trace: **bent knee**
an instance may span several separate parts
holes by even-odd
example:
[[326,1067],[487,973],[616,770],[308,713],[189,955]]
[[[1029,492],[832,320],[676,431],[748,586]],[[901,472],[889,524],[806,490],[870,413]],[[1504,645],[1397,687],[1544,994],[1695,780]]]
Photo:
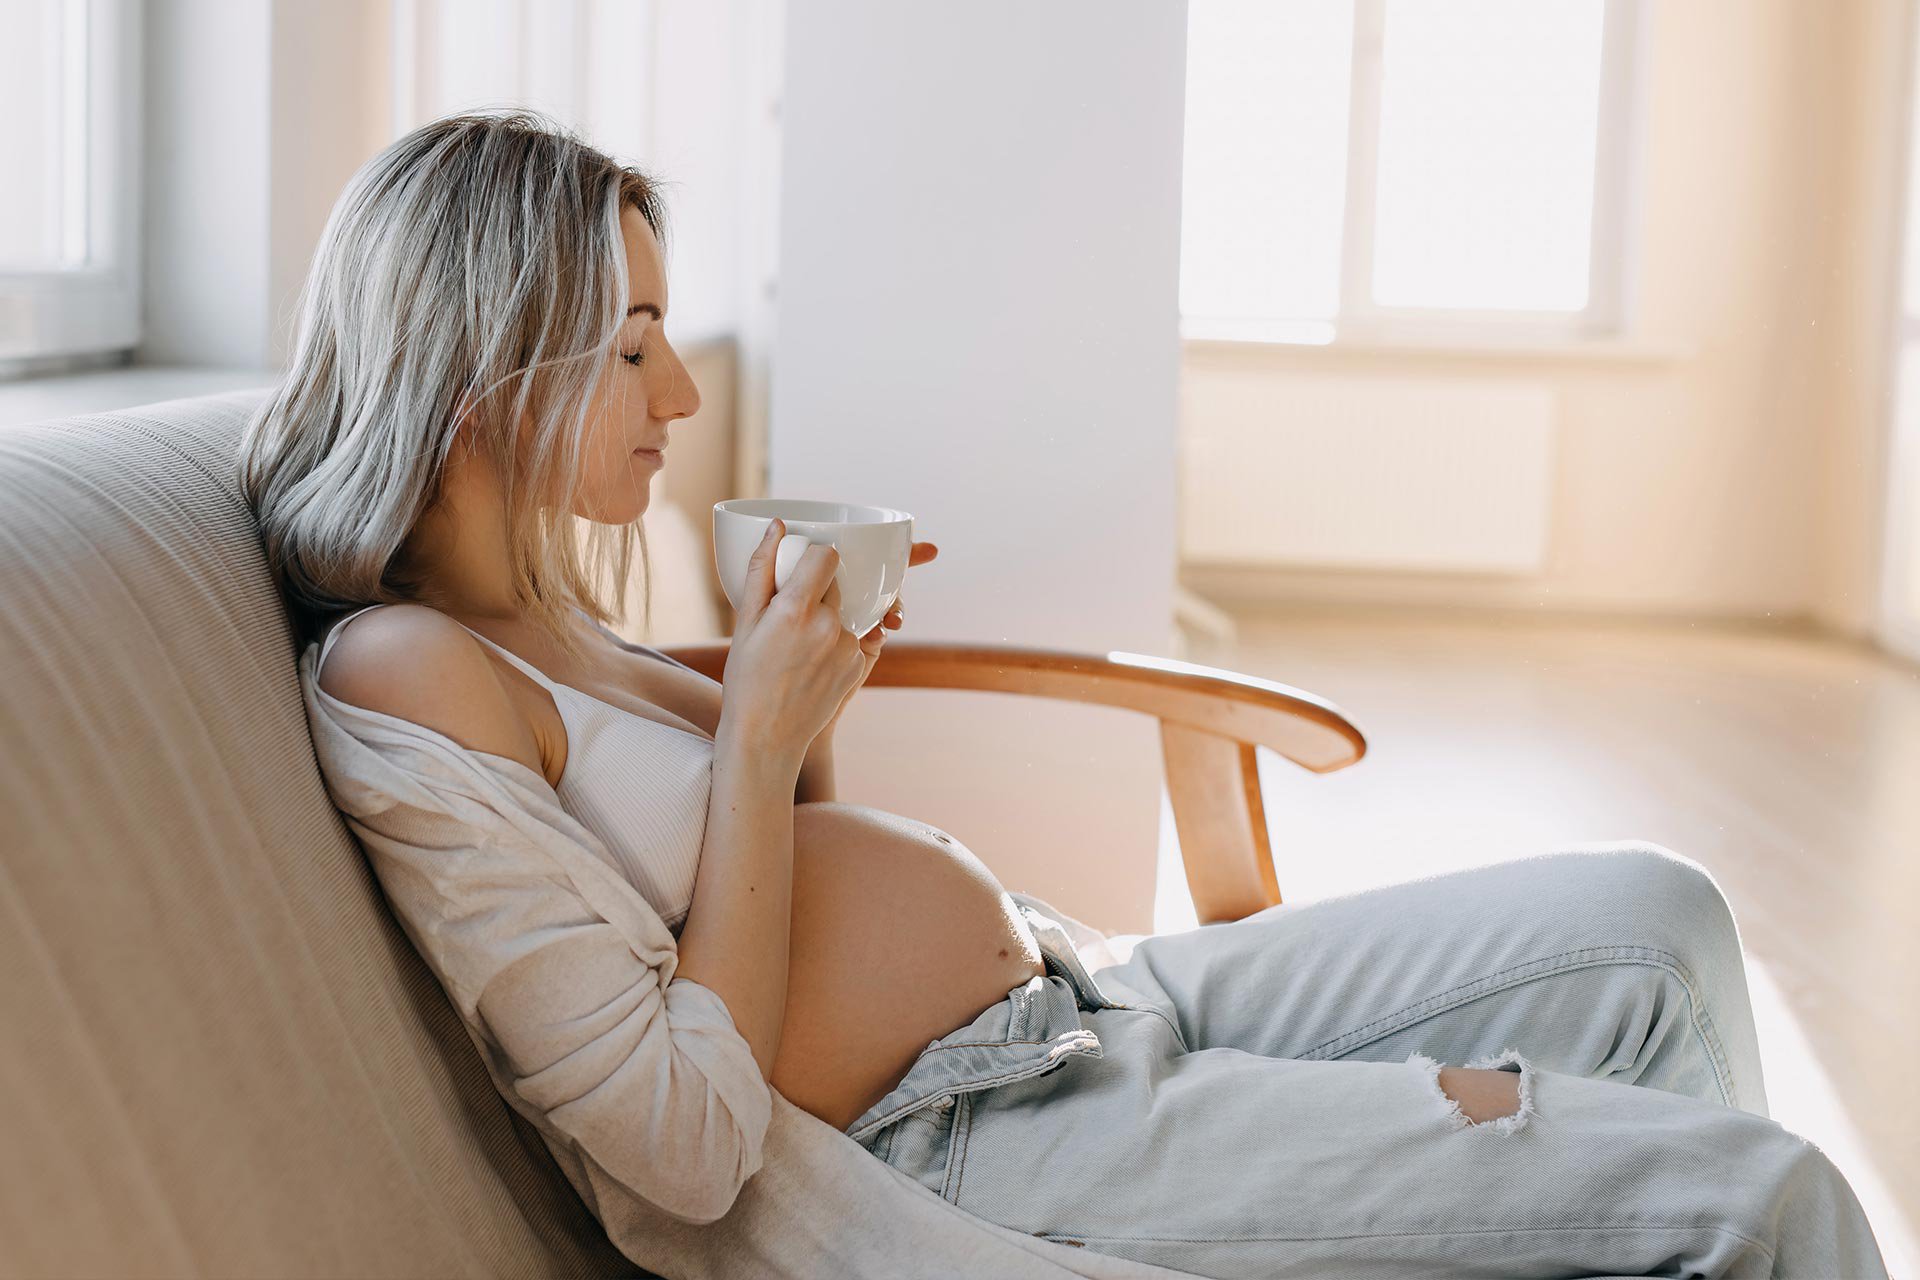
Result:
[[1701,864],[1658,844],[1638,840],[1614,851],[1612,857],[1619,863],[1633,868],[1636,883],[1651,903],[1677,908],[1684,918],[1696,924],[1706,921],[1731,925],[1733,920],[1730,903],[1713,875]]
[[1685,959],[1701,960],[1739,950],[1739,933],[1731,904],[1714,876],[1701,864],[1663,846],[1636,839],[1589,851],[1582,888],[1593,897],[1592,908],[1612,920],[1617,942],[1640,942],[1673,952]]

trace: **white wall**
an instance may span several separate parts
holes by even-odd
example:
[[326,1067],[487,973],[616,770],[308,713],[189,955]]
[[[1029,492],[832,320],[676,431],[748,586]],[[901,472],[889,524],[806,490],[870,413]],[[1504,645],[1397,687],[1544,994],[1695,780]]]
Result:
[[[895,505],[916,514],[916,537],[940,544],[940,558],[908,573],[903,639],[969,640],[1092,651],[1170,652],[1173,578],[1179,220],[1186,4],[1151,0],[903,5],[884,0],[824,0],[788,10],[777,325],[772,370],[770,494]],[[841,797],[924,818],[968,845],[1010,887],[1035,892],[1104,929],[1149,930],[1162,777],[1155,722],[1121,713],[1001,695],[863,690],[840,731]]]

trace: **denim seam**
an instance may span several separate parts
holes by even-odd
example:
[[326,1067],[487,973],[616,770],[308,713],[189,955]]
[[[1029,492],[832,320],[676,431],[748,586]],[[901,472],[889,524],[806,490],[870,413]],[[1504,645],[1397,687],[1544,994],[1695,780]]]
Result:
[[[922,1056],[933,1052],[967,1048],[985,1048],[1008,1047],[1049,1043],[1056,1037],[1050,1037],[1046,1040],[1036,1039],[1012,1039],[995,1042],[975,1041],[933,1045],[922,1051]],[[1072,1035],[1072,1032],[1064,1032],[1059,1035]]]
[[[921,1056],[940,1051],[969,1048],[990,1048],[1045,1044],[1050,1043],[1062,1036],[1073,1036],[1076,1032],[1060,1032],[1045,1039],[1033,1038],[1004,1040],[995,1042],[979,1041],[969,1041],[931,1045],[921,1052]],[[1172,1028],[1176,1039],[1181,1045],[1183,1052],[1187,1051],[1184,1039],[1181,1035],[1177,1026],[1163,1011],[1153,1007],[1117,1004],[1108,1004],[1106,1008],[1121,1011],[1150,1013],[1158,1016]]]
[[[1041,915],[1045,929],[1034,929],[1035,940],[1041,943],[1041,956],[1061,971],[1055,977],[1062,977],[1093,1009],[1126,1009],[1131,1013],[1155,1013],[1173,1032],[1173,1039],[1181,1048],[1181,1054],[1188,1054],[1187,1035],[1165,1009],[1147,1004],[1131,1004],[1108,996],[1079,953],[1079,948],[1060,921]],[[1029,926],[1037,913],[1020,904],[1029,919]],[[1060,934],[1060,942],[1051,947],[1052,933]]]
[[[1299,1056],[1312,1060],[1331,1047],[1351,1039],[1356,1042],[1339,1050],[1338,1057],[1400,1030],[1483,997],[1540,978],[1551,977],[1584,968],[1622,962],[1648,964],[1670,972],[1679,981],[1689,1000],[1689,1021],[1704,1047],[1726,1106],[1736,1106],[1730,1066],[1713,1030],[1710,1013],[1696,992],[1694,980],[1674,954],[1659,949],[1635,945],[1577,949],[1513,965],[1439,993],[1328,1040]],[[1575,957],[1594,958],[1558,964]],[[1499,982],[1510,975],[1520,975],[1507,982]],[[1375,1027],[1386,1028],[1369,1036]]]
[[1150,1004],[1136,1005],[1110,1001],[1105,1002],[1107,1008],[1120,1011],[1137,1012],[1144,1012],[1156,1015],[1163,1021],[1167,1023],[1173,1032],[1175,1040],[1183,1054],[1191,1052],[1185,1038],[1176,1021],[1163,1010]]
[[1571,1232],[1686,1232],[1709,1231],[1734,1238],[1761,1251],[1771,1263],[1776,1253],[1762,1242],[1733,1229],[1713,1224],[1619,1224],[1597,1223],[1436,1231],[1390,1231],[1319,1235],[1191,1237],[1155,1236],[1120,1236],[1092,1234],[1060,1228],[1048,1229],[1047,1235],[1068,1235],[1078,1240],[1127,1243],[1214,1244],[1292,1242],[1321,1242],[1397,1238],[1516,1235],[1526,1233]]
[[[956,1101],[979,1089],[1044,1073],[1065,1062],[1066,1057],[1084,1054],[1083,1049],[1066,1049],[1051,1055],[1053,1065],[1036,1069],[1033,1062],[1023,1062],[1018,1068],[997,1076],[972,1079],[962,1082],[972,1087],[967,1089],[938,1091],[923,1096],[871,1121],[865,1128],[872,1130],[889,1124],[943,1096],[955,1095]],[[1090,1043],[1097,1046],[1099,1042],[1093,1034],[1084,1030],[1076,1033],[1062,1033],[1061,1039],[1079,1036],[1087,1037],[1081,1044]]]
[[947,1184],[943,1189],[943,1197],[957,1206],[972,1125],[972,1095],[962,1095],[955,1104],[952,1128],[948,1143]]
[[1114,1000],[1098,987],[1097,981],[1089,972],[1085,990],[1078,982],[1066,975],[1094,1011],[1109,1010],[1150,1013],[1158,1017],[1168,1025],[1182,1054],[1192,1052],[1185,1036],[1176,1019],[1158,1006],[1150,1002],[1134,1003]]

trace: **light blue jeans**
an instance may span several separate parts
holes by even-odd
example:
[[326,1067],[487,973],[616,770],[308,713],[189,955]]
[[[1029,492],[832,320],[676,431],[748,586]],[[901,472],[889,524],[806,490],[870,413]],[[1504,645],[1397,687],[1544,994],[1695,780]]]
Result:
[[[1128,961],[1090,973],[1059,923],[1020,903],[1045,952],[1047,972],[925,1050],[895,1088],[846,1129],[873,1154],[976,1217],[1092,1250],[1215,1277],[1595,1276],[1883,1277],[1885,1264],[1851,1187],[1820,1150],[1770,1119],[1735,921],[1719,888],[1702,867],[1661,847],[1637,842],[1588,846],[1419,880],[1140,940]],[[1439,1087],[1440,1065],[1498,1067],[1518,1074],[1519,1107],[1512,1116],[1473,1124]]]

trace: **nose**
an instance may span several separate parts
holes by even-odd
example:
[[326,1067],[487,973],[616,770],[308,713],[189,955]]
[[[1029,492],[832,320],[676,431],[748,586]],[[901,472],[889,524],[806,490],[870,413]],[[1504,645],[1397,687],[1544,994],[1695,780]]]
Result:
[[701,400],[697,387],[688,369],[677,353],[673,352],[670,361],[664,362],[668,367],[665,376],[668,384],[650,407],[654,416],[662,420],[670,420],[692,416],[700,408]]

